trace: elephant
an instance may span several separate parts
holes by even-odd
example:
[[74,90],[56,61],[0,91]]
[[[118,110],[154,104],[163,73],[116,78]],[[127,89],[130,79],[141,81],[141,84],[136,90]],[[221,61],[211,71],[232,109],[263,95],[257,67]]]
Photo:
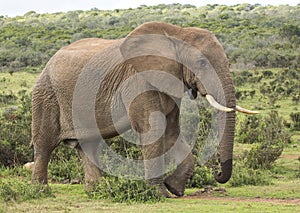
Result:
[[[232,158],[235,128],[236,111],[252,114],[256,112],[245,109],[236,105],[235,92],[229,69],[229,61],[222,46],[213,33],[207,30],[193,27],[184,28],[167,23],[157,22],[147,22],[132,30],[125,38],[112,40],[97,38],[88,38],[79,40],[59,50],[49,61],[40,75],[32,91],[32,139],[31,143],[34,147],[34,167],[32,175],[32,183],[38,182],[44,184],[48,184],[47,169],[52,151],[62,142],[73,146],[78,150],[82,159],[86,185],[99,181],[103,172],[97,164],[101,164],[84,150],[83,145],[88,144],[88,152],[93,156],[97,155],[99,143],[93,135],[97,130],[93,131],[95,121],[103,140],[117,136],[130,129],[134,130],[139,136],[144,161],[145,177],[149,183],[158,186],[161,194],[166,197],[170,197],[170,193],[183,197],[187,181],[192,175],[195,161],[186,142],[180,136],[180,127],[179,120],[181,95],[186,91],[190,91],[191,98],[196,98],[198,94],[206,99],[222,116],[217,120],[224,123],[219,145],[220,153],[220,172],[215,173],[215,179],[222,184],[230,179],[232,171]],[[179,141],[179,148],[172,154],[175,161],[183,149],[189,151],[176,163],[177,167],[168,176],[161,172],[164,168],[164,159],[160,158],[156,161],[150,161],[162,155],[173,147]],[[161,85],[174,87],[173,83],[168,81],[163,74],[177,78],[176,88],[170,92],[156,89]],[[155,134],[163,128],[154,116],[155,112],[160,112],[164,125],[163,133]],[[131,94],[138,86],[143,92],[131,98]],[[111,106],[117,107],[117,116],[112,116]],[[89,103],[85,97],[91,94],[95,99]],[[139,80],[135,84],[127,80],[135,77]],[[151,71],[156,72],[154,76],[148,76]],[[73,114],[77,110],[80,115]],[[143,76],[138,75],[149,71]],[[87,115],[92,111],[92,116]],[[154,140],[153,135],[158,135]]]

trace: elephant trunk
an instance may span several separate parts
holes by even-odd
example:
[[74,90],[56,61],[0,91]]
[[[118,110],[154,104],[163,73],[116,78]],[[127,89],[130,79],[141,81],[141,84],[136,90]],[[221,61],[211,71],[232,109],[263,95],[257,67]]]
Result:
[[[219,150],[220,150],[220,154],[221,172],[215,173],[214,177],[217,182],[222,183],[226,183],[230,179],[232,172],[232,167],[233,149],[235,130],[235,119],[236,117],[235,110],[229,112],[218,112],[218,131],[220,139]],[[230,77],[226,76],[225,78],[219,78],[227,82],[221,82],[223,89],[225,98],[220,98],[221,103],[225,106],[229,108],[235,109],[236,104],[235,93],[232,81]],[[225,73],[229,75],[229,72],[222,72]]]
[[[218,109],[217,114],[218,130],[219,149],[221,168],[221,172],[215,172],[214,177],[217,182],[222,183],[226,183],[230,179],[232,172],[232,165],[233,149],[235,129],[235,115],[236,104],[235,93],[232,80],[230,76],[229,70],[225,70],[221,68],[216,72],[220,81],[218,82],[207,84],[203,81],[197,84],[197,88],[201,95],[206,97],[206,98],[211,105]],[[219,106],[214,106],[214,102]]]
[[226,113],[226,120],[224,132],[220,142],[220,156],[221,168],[221,172],[217,173],[217,171],[214,175],[215,180],[220,183],[225,183],[230,179],[232,172],[232,158],[234,139],[235,119],[235,112],[228,112],[230,113]]

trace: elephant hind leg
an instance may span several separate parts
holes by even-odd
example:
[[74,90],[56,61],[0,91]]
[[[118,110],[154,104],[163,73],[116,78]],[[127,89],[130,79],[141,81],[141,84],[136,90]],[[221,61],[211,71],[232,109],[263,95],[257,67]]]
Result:
[[98,156],[98,150],[97,152],[98,147],[98,143],[94,142],[96,143],[91,143],[87,145],[83,144],[84,147],[82,147],[78,144],[76,148],[78,151],[82,160],[83,167],[85,176],[85,182],[86,190],[89,191],[93,188],[93,186],[99,182],[102,175],[102,172],[99,167]]
[[60,139],[59,107],[54,93],[49,83],[44,81],[43,85],[39,87],[37,85],[34,89],[32,95],[32,138],[31,142],[34,148],[34,167],[32,175],[32,183],[37,182],[44,184],[47,184],[48,180],[48,176],[47,171],[48,165],[50,158],[51,152],[59,145]]

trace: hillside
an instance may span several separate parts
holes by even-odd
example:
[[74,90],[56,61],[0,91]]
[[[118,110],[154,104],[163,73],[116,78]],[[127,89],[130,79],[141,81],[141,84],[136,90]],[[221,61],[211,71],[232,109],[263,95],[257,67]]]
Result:
[[205,28],[213,31],[226,49],[234,69],[247,69],[255,67],[290,67],[295,68],[299,67],[300,55],[300,6],[267,6],[244,4],[234,6],[210,5],[199,7],[189,5],[171,4],[173,5],[142,6],[133,9],[108,11],[99,10],[95,8],[89,11],[71,11],[66,13],[40,14],[31,11],[22,16],[11,18],[0,16],[0,67],[2,71],[17,71],[25,69],[29,71],[39,71],[56,51],[63,46],[82,38],[91,37],[97,37],[110,39],[124,37],[135,27],[147,21],[162,21],[185,27],[191,26]]

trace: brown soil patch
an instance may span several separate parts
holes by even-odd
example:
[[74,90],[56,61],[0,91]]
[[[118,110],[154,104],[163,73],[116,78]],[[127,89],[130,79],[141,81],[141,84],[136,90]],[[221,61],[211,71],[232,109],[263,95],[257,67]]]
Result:
[[279,157],[281,158],[289,159],[296,160],[300,157],[300,156],[296,155],[292,155],[284,154]]
[[299,205],[300,207],[300,199],[290,199],[292,198],[286,199],[268,198],[264,198],[258,197],[252,198],[230,197],[227,193],[225,188],[217,188],[207,187],[202,190],[197,191],[189,195],[187,195],[183,197],[177,198],[180,199],[189,199],[210,200],[222,201],[239,202],[261,202],[277,204],[288,205]]
[[242,198],[224,197],[215,197],[211,195],[210,196],[200,195],[198,196],[185,196],[178,199],[191,199],[208,200],[225,201],[238,202],[261,202],[277,204],[290,205],[299,205],[300,207],[300,199],[285,199],[267,198]]

